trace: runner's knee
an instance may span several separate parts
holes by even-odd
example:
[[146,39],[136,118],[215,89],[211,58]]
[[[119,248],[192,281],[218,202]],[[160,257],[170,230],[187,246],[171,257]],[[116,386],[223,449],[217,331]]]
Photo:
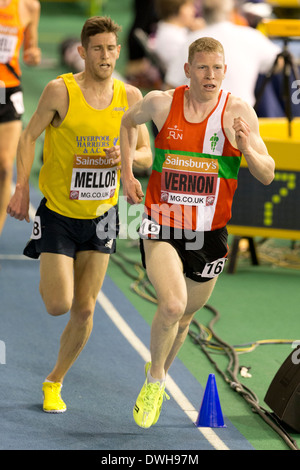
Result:
[[179,321],[184,313],[186,305],[184,301],[185,300],[183,300],[179,298],[172,298],[174,299],[169,298],[169,299],[162,303],[161,303],[160,307],[160,311],[163,317],[166,326],[170,326],[175,323]]
[[46,297],[42,295],[42,291],[40,288],[40,292],[46,308],[47,312],[52,316],[58,316],[62,315],[66,313],[71,309],[72,303],[73,302],[66,298],[59,298],[54,296],[50,298],[51,297]]
[[84,306],[80,308],[72,308],[71,313],[72,319],[76,322],[78,326],[83,326],[89,323],[93,320],[94,306],[90,305],[91,306]]
[[12,176],[13,168],[13,162],[10,162],[9,159],[6,158],[0,158],[0,181],[4,181]]

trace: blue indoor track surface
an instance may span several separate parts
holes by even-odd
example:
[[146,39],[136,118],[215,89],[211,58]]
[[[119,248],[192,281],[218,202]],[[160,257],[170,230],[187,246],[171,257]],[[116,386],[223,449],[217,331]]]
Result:
[[[56,360],[61,333],[68,320],[68,314],[61,317],[52,317],[47,314],[39,293],[39,262],[22,257],[23,249],[31,233],[32,223],[20,222],[8,217],[0,242],[0,337],[2,348],[0,400],[0,450],[116,450],[120,451],[143,450],[153,451],[158,450],[255,450],[224,415],[226,428],[197,428],[194,423],[201,404],[205,383],[201,386],[178,358],[170,370],[171,380],[166,384],[170,400],[164,403],[160,419],[156,425],[147,430],[139,428],[133,420],[132,411],[137,396],[144,381],[144,366],[149,347],[150,327],[114,282],[107,276],[96,306],[93,332],[84,350],[65,378],[62,396],[68,407],[67,412],[59,415],[47,414],[42,411],[42,383],[53,367]],[[34,208],[38,206],[40,197],[36,190],[31,190],[31,202]]]

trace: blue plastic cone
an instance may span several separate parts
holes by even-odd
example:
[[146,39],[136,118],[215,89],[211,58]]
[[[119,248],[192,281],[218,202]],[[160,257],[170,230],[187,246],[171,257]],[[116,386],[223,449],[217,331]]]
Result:
[[208,427],[217,428],[226,427],[224,421],[219,398],[217,388],[216,382],[214,374],[210,374],[207,382],[199,413],[197,420],[195,424],[198,427]]

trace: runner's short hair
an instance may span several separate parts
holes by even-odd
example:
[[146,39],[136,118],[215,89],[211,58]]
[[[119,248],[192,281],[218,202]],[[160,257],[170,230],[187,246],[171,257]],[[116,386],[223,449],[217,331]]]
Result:
[[88,19],[85,23],[82,29],[81,36],[81,41],[83,48],[87,48],[89,42],[89,38],[97,34],[106,33],[114,33],[118,42],[118,34],[122,29],[122,27],[113,21],[110,17],[105,16],[101,17],[99,16],[95,16]]
[[194,41],[189,47],[188,61],[191,65],[192,64],[194,57],[195,53],[200,52],[213,53],[217,52],[222,54],[224,58],[224,62],[225,60],[225,54],[224,49],[221,43],[217,40],[213,38],[209,37],[203,37]]

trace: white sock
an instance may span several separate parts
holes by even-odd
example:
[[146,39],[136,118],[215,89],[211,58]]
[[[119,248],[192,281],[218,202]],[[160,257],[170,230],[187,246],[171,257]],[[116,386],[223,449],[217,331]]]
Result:
[[[45,382],[48,383],[54,383],[56,382],[46,379],[44,380],[44,384]],[[61,383],[61,388],[63,386]]]
[[151,370],[148,370],[147,375],[147,379],[148,383],[155,383],[159,382],[160,384],[160,389],[164,384],[166,379],[165,378],[161,379],[156,379],[151,376],[150,371]]

